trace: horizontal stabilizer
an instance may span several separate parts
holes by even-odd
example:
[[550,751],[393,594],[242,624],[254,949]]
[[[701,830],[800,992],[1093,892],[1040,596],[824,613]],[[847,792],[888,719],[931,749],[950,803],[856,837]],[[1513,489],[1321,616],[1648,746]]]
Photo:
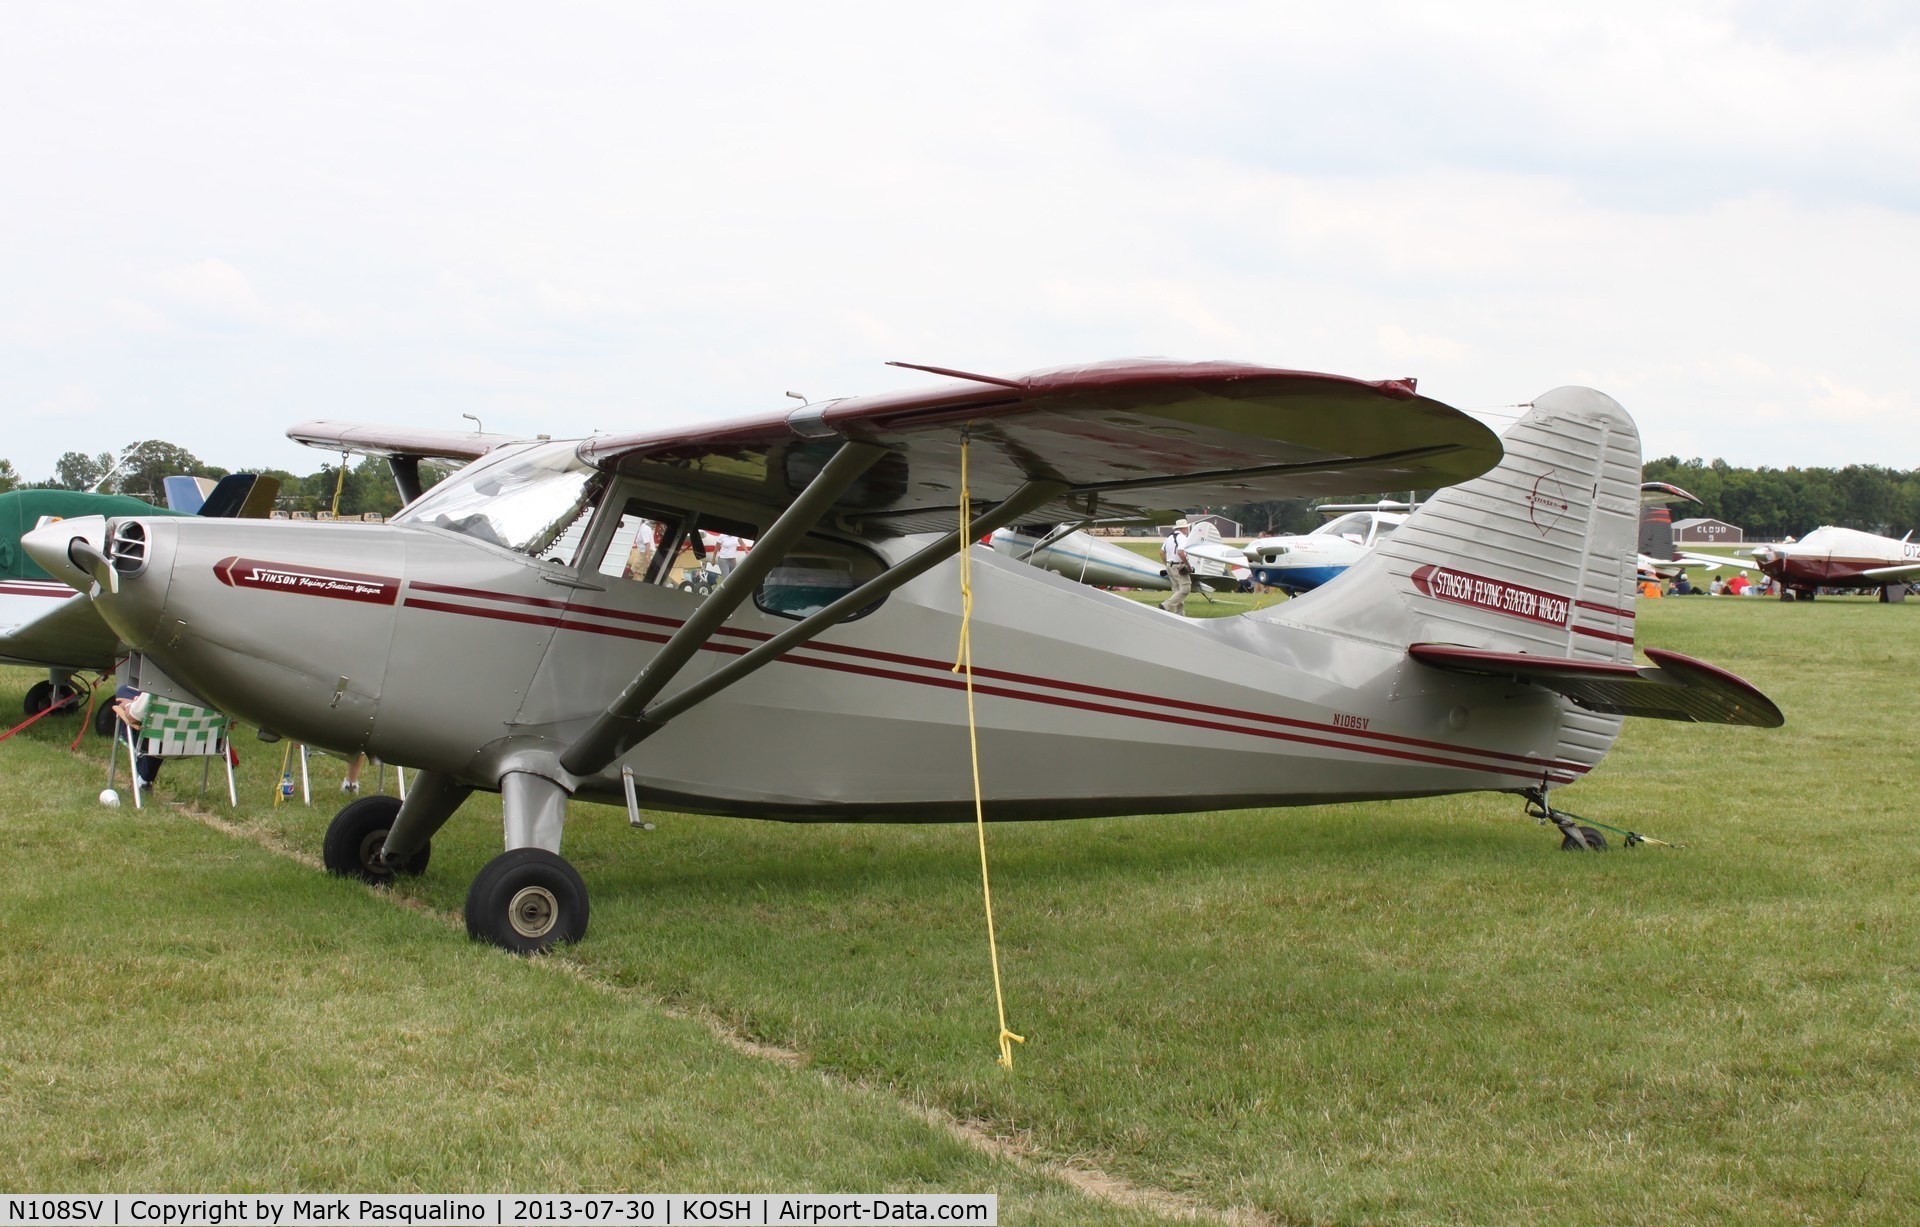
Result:
[[1784,717],[1776,705],[1749,683],[1724,670],[1684,655],[1652,648],[1645,649],[1653,665],[1643,666],[1485,650],[1431,643],[1410,645],[1408,652],[1417,661],[1439,669],[1533,684],[1562,694],[1588,710],[1616,715],[1769,728],[1782,726]]

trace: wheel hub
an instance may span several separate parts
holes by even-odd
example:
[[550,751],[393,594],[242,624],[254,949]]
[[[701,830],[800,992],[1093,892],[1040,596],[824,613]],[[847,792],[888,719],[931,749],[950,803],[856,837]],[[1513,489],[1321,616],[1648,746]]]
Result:
[[530,886],[521,889],[513,895],[508,908],[508,920],[517,934],[530,940],[544,937],[555,927],[559,918],[559,906],[555,895],[544,887]]
[[392,871],[384,856],[384,848],[389,830],[382,829],[368,833],[362,841],[359,854],[361,863],[368,872],[380,876],[390,875]]

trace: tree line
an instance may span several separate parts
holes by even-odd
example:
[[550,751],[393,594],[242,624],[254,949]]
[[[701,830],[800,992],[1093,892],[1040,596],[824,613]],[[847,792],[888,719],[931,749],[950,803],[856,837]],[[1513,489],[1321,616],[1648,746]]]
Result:
[[[1674,503],[1673,519],[1714,518],[1741,528],[1748,540],[1778,540],[1801,536],[1822,525],[1837,525],[1895,537],[1920,528],[1920,469],[1902,470],[1875,465],[1850,465],[1843,468],[1748,468],[1732,466],[1723,460],[1681,459],[1672,455],[1645,462],[1642,480],[1671,483],[1702,500],[1699,504]],[[1215,509],[1254,536],[1309,532],[1326,519],[1314,510],[1318,501],[1355,502],[1407,499],[1409,492],[1365,493],[1333,500],[1296,499],[1244,504]]]
[[[23,479],[8,460],[0,458],[0,492],[18,489],[58,489],[132,495],[162,507],[166,504],[163,484],[166,477],[180,475],[218,479],[236,470],[274,477],[281,481],[275,507],[290,512],[318,512],[334,510],[337,489],[339,514],[348,516],[375,513],[386,516],[399,510],[402,504],[385,459],[365,456],[356,464],[339,464],[324,464],[305,477],[280,469],[231,470],[204,463],[187,450],[161,440],[146,440],[129,446],[117,457],[108,451],[92,455],[69,451],[60,457],[51,478],[33,483]],[[430,485],[436,474],[423,465],[422,481]]]
[[[1749,468],[1670,456],[1645,462],[1643,480],[1673,483],[1699,498],[1702,503],[1675,505],[1674,520],[1698,517],[1718,519],[1742,528],[1750,540],[1779,540],[1831,524],[1897,537],[1920,527],[1920,469],[1902,470],[1876,465],[1850,465],[1843,468]],[[23,480],[7,459],[0,459],[0,490],[44,488],[124,493],[164,506],[163,481],[169,475],[222,478],[229,470],[203,463],[183,448],[158,439],[130,445],[122,454],[67,452],[58,461],[52,478],[34,483]],[[341,474],[341,464],[324,464],[303,477],[281,469],[249,470],[281,480],[277,506],[285,511],[332,511],[337,488],[340,515],[393,514],[402,504],[384,459],[364,457]],[[1359,494],[1336,500],[1290,499],[1213,508],[1255,536],[1309,532],[1325,520],[1315,509],[1319,501],[1358,502],[1407,499],[1409,491]],[[429,484],[436,475],[429,468],[421,475]]]

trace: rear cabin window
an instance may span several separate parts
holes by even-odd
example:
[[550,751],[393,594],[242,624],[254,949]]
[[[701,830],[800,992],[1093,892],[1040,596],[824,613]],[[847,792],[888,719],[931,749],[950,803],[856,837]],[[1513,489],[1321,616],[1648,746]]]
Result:
[[[804,618],[824,608],[885,570],[880,560],[864,548],[826,538],[808,538],[790,552],[767,575],[754,592],[755,604],[764,612],[794,619]],[[878,599],[846,620],[865,616],[882,603]]]

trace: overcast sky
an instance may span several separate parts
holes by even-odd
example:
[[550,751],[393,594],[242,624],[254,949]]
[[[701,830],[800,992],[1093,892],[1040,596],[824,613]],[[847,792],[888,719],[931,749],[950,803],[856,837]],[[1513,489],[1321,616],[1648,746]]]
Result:
[[697,423],[827,398],[928,383],[889,358],[1003,374],[1112,357],[1228,358],[1368,378],[1418,376],[1422,392],[1470,411],[1498,411],[1560,384],[1587,383],[1617,397],[1640,421],[1647,456],[1722,457],[1738,465],[1920,465],[1920,408],[1905,368],[1920,340],[1920,7],[1909,3],[1287,3],[652,3],[61,3],[0,9],[0,455],[36,481],[68,450],[97,453],[156,435],[223,467],[317,468],[327,457],[284,440],[286,426],[315,416],[501,431],[566,435]]

